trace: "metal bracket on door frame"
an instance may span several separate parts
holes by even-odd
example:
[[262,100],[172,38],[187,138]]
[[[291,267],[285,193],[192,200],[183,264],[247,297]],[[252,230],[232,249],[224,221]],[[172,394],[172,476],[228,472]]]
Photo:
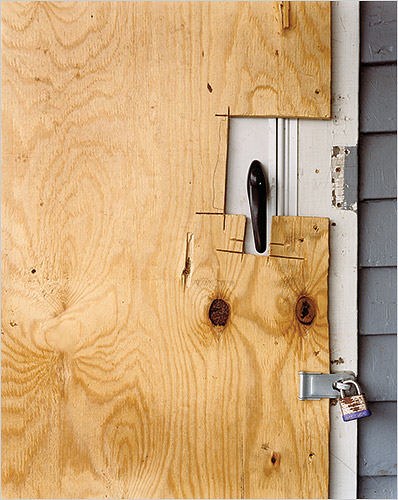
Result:
[[276,184],[277,190],[277,206],[275,215],[294,216],[298,215],[298,119],[288,119],[276,118],[277,142],[276,154],[277,172]]
[[299,371],[299,377],[300,387],[298,399],[301,400],[317,400],[325,398],[338,399],[340,396],[340,392],[335,386],[336,382],[341,382],[345,380],[356,380],[355,373],[347,371],[333,374],[326,374],[315,372],[307,372]]

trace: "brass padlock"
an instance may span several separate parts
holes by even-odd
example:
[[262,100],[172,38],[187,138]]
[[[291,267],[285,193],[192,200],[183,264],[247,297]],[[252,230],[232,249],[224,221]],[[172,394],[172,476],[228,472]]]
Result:
[[358,383],[352,380],[345,380],[341,382],[344,384],[353,384],[355,387],[358,393],[357,395],[349,396],[346,397],[343,389],[340,390],[340,397],[339,402],[342,413],[343,421],[348,421],[366,417],[371,415],[371,413],[367,406],[365,395],[362,393]]

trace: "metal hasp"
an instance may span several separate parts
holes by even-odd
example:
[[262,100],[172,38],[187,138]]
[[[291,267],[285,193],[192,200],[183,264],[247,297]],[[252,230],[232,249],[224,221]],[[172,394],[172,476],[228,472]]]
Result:
[[298,400],[317,400],[325,398],[339,399],[340,395],[339,389],[333,387],[338,382],[349,380],[355,380],[355,375],[351,372],[341,372],[333,374],[326,374],[314,372],[305,372],[299,371],[300,386]]

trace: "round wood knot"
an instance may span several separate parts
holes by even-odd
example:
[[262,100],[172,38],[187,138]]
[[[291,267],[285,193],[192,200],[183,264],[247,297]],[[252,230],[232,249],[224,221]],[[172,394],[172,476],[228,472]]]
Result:
[[296,315],[298,320],[301,324],[308,325],[312,324],[316,315],[316,308],[314,300],[305,296],[301,296],[297,302],[296,307]]
[[209,317],[213,325],[218,326],[225,326],[228,321],[230,313],[230,307],[228,303],[221,299],[215,299],[210,306],[209,313]]

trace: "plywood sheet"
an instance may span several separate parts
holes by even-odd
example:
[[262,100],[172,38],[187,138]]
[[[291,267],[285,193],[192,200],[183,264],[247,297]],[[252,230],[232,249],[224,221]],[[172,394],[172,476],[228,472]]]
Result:
[[[297,370],[327,371],[329,359],[327,313],[328,219],[275,219],[271,258],[242,255],[244,217],[225,215],[224,202],[228,117],[215,114],[297,114],[327,117],[330,92],[324,70],[330,58],[328,42],[329,2],[284,5],[282,10],[274,3],[161,2],[3,2],[2,7],[2,290],[2,492],[4,498],[243,497],[327,497],[328,451],[328,402],[297,402]],[[282,76],[270,81],[269,45],[294,75],[303,70],[299,94],[278,86]],[[230,305],[226,327],[214,327],[209,318],[209,306],[216,297]],[[296,319],[296,304],[301,295],[312,297],[315,316],[313,323],[305,326]],[[316,48],[320,52],[303,67],[295,57]],[[296,47],[294,59],[286,47]]]

